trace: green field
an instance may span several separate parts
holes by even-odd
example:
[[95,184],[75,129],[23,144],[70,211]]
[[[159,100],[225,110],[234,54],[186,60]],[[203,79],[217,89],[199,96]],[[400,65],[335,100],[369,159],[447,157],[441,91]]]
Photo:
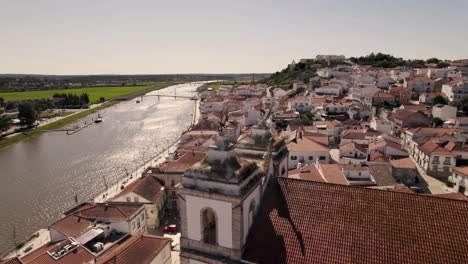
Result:
[[99,101],[99,97],[103,97],[107,100],[123,96],[135,94],[143,91],[147,91],[158,88],[163,87],[170,85],[175,84],[174,82],[158,82],[150,84],[134,86],[126,86],[92,87],[79,88],[69,89],[47,90],[36,91],[14,92],[0,92],[0,97],[4,98],[7,101],[14,101],[36,99],[44,99],[51,98],[56,93],[70,93],[78,95],[84,93],[88,93],[91,102],[95,102]]

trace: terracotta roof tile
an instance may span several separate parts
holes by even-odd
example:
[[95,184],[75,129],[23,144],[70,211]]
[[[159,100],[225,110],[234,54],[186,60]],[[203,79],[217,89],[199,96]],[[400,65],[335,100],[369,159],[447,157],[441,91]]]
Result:
[[154,263],[155,258],[159,255],[164,248],[166,246],[171,242],[170,238],[165,238],[151,235],[147,234],[136,234],[123,242],[116,248],[109,253],[101,257],[97,262],[97,264],[147,264]]
[[144,206],[140,204],[128,203],[122,203],[110,202],[112,203],[107,203],[87,204],[80,207],[73,211],[73,214],[84,218],[91,219],[99,219],[103,218],[108,219],[121,219],[128,220],[132,215]]
[[159,204],[159,202],[163,197],[165,191],[160,188],[164,187],[164,182],[162,182],[158,179],[152,176],[146,176],[136,181],[127,187],[114,198],[121,197],[126,195],[130,193],[135,193],[149,201],[154,203]]
[[76,215],[69,215],[52,224],[51,227],[61,233],[67,237],[76,237],[81,234],[92,226],[94,222],[93,220],[88,220],[84,218],[80,217]]
[[21,258],[22,263],[27,264],[75,264],[92,263],[94,259],[94,255],[92,254],[82,246],[80,245],[76,249],[60,258],[56,260],[49,255],[48,251],[52,251],[59,247],[60,247],[72,242],[69,240],[65,240],[60,242],[46,245],[40,248]]
[[267,189],[257,216],[247,239],[243,259],[256,263],[424,263],[465,263],[468,232],[468,202],[464,201],[439,198],[429,196],[338,185],[285,178],[277,178]]
[[415,165],[409,157],[408,158],[398,159],[393,159],[390,161],[392,165],[394,168],[409,169],[416,169],[416,167]]

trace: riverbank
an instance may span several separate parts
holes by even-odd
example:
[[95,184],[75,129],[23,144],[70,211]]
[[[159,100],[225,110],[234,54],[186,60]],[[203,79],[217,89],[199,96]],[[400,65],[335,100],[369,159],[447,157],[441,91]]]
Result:
[[[173,134],[169,139],[166,139],[161,143],[152,148],[158,149],[150,155],[145,155],[143,160],[139,161],[135,161],[135,166],[131,171],[129,166],[122,166],[129,169],[127,175],[120,170],[117,173],[122,173],[121,177],[114,178],[106,177],[110,187],[105,190],[101,189],[92,194],[91,198],[87,198],[83,195],[78,197],[80,203],[85,201],[104,202],[119,194],[122,190],[122,186],[126,187],[135,181],[141,178],[142,173],[149,167],[151,167],[164,161],[169,153],[173,152],[177,149],[180,138],[180,133],[184,133],[182,129],[177,134]],[[41,229],[40,231],[36,232],[27,240],[23,242],[17,251],[18,255],[26,255],[25,251],[30,252],[45,244],[50,240],[47,229]],[[190,112],[192,116],[187,121],[185,124],[193,124],[199,121],[199,100],[194,101],[182,100],[184,102],[193,102],[193,105],[190,106],[191,110],[184,116],[189,116]],[[132,107],[145,105],[143,101],[141,104],[135,105],[133,102]],[[16,254],[13,250],[8,256],[13,256]],[[121,104],[126,106],[127,103]]]
[[126,101],[143,95],[152,91],[163,89],[168,87],[174,85],[180,84],[182,82],[163,82],[156,84],[152,85],[150,88],[143,90],[130,94],[111,99],[108,101],[94,108],[87,109],[68,116],[62,118],[54,122],[44,125],[32,130],[26,131],[7,137],[0,138],[0,151],[3,149],[25,140],[30,140],[35,138],[41,135],[46,132],[63,127],[89,115],[108,107],[115,105],[122,101]]

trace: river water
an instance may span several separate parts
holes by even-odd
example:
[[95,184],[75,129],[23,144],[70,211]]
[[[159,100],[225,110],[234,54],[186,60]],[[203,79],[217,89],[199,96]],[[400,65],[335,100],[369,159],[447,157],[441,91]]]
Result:
[[[90,126],[75,134],[69,136],[62,132],[49,132],[33,140],[19,143],[0,152],[0,253],[13,248],[13,230],[15,226],[17,239],[21,241],[39,229],[44,228],[60,217],[61,213],[75,205],[75,194],[81,203],[104,191],[106,181],[110,185],[125,177],[125,171],[134,172],[136,167],[142,166],[144,161],[156,157],[162,148],[175,141],[190,124],[194,107],[194,101],[188,99],[164,97],[145,97],[138,105],[135,100],[122,102],[99,112],[105,121]],[[193,96],[199,83],[190,83],[170,87],[160,90],[159,94],[176,95]],[[97,115],[92,115],[78,122],[83,123]],[[158,90],[148,94],[157,95]]]

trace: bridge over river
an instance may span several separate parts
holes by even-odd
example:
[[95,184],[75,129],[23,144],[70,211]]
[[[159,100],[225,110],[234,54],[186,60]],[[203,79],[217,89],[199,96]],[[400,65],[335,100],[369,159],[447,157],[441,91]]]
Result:
[[[0,253],[13,248],[13,227],[15,227],[18,242],[29,236],[40,228],[44,228],[59,218],[62,213],[76,204],[75,198],[77,194],[79,203],[85,201],[104,191],[105,187],[104,179],[111,184],[126,176],[126,171],[135,170],[151,157],[155,157],[160,151],[177,138],[190,126],[195,101],[187,100],[196,95],[195,89],[203,83],[183,84],[152,92],[144,96],[144,100],[137,104],[138,98],[118,104],[100,111],[104,120],[101,124],[92,125],[70,136],[65,133],[47,133],[33,140],[19,143],[0,152],[1,183],[0,188],[0,220]],[[79,125],[90,122],[93,115],[79,121]]]

